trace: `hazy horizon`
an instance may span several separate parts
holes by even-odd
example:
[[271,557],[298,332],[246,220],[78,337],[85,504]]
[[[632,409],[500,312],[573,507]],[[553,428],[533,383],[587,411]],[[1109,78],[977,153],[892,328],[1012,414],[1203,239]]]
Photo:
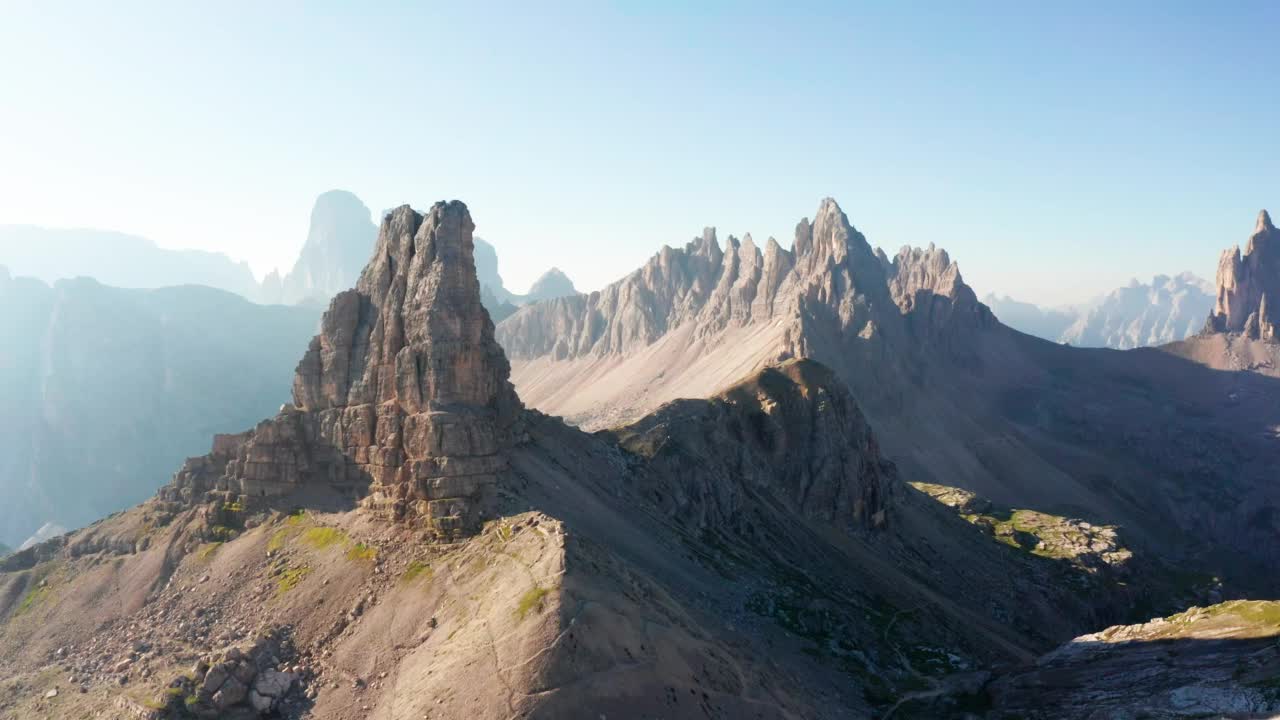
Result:
[[256,276],[290,268],[305,237],[312,201],[331,187],[352,190],[371,210],[457,198],[471,206],[480,234],[497,248],[506,285],[521,291],[554,264],[587,291],[628,274],[664,244],[679,246],[712,224],[720,233],[790,242],[795,223],[832,195],[874,247],[936,244],[947,249],[980,296],[991,292],[1047,306],[1081,303],[1138,278],[1189,271],[1211,279],[1220,249],[1246,241],[1257,212],[1280,194],[1269,169],[1275,85],[1267,45],[1250,40],[1280,19],[1280,8],[1244,2],[1222,12],[1182,3],[1042,9],[999,3],[914,9],[812,4],[784,11],[734,5],[573,5],[558,13],[514,5],[467,8],[329,8],[327,13],[301,13],[292,4],[195,6],[67,4],[12,7],[0,29],[0,79],[13,112],[0,114],[0,223],[95,228],[142,236],[164,247],[218,251],[249,263]]

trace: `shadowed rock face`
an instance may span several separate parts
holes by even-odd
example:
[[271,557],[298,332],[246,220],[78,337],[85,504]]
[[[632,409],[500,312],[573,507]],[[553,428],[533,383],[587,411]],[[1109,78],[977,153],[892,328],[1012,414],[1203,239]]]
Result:
[[813,361],[800,360],[769,368],[710,400],[681,400],[668,405],[633,425],[614,431],[624,448],[649,460],[643,472],[650,494],[671,514],[700,529],[749,531],[755,514],[750,508],[763,494],[774,498],[800,515],[845,528],[878,528],[886,523],[887,500],[897,482],[896,469],[879,455],[878,443],[848,390],[828,369]]
[[385,217],[374,254],[355,288],[336,295],[298,368],[294,382],[294,403],[244,437],[227,439],[210,457],[190,461],[166,493],[189,499],[211,489],[250,499],[282,495],[305,485],[316,485],[354,497],[364,495],[363,504],[378,514],[396,520],[420,520],[425,528],[444,537],[466,532],[482,518],[495,481],[507,465],[503,452],[515,435],[522,407],[508,379],[509,365],[493,337],[493,325],[481,304],[473,257],[473,223],[463,203],[437,203],[425,216],[404,205]]
[[1215,306],[1206,326],[1206,331],[1244,334],[1251,339],[1276,340],[1278,327],[1274,304],[1280,297],[1280,235],[1264,209],[1259,214],[1255,229],[1242,256],[1238,246],[1223,251],[1217,273],[1217,297]]

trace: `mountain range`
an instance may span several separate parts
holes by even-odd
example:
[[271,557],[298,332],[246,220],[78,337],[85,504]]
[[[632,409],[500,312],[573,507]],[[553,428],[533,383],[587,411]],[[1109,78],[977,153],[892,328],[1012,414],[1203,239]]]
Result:
[[86,278],[58,281],[51,286],[31,278],[13,278],[0,267],[0,305],[9,310],[0,329],[0,535],[0,541],[16,547],[46,523],[77,528],[147,497],[171,474],[174,464],[206,445],[210,433],[237,428],[278,407],[287,397],[287,382],[297,348],[315,331],[320,311],[307,308],[257,306],[229,292],[192,285],[153,290],[111,288]]
[[[154,289],[185,285],[198,285],[224,290],[260,304],[311,305],[323,310],[330,298],[353,285],[368,260],[378,234],[369,209],[353,192],[333,189],[318,196],[311,211],[308,233],[294,266],[284,275],[274,269],[258,283],[246,263],[238,263],[218,252],[162,249],[147,239],[109,231],[55,229],[24,225],[0,225],[0,262],[15,276],[33,277],[47,283],[87,276],[106,286],[141,289]],[[554,266],[536,280],[526,295],[507,290],[499,273],[497,252],[492,245],[477,237],[476,261],[486,307],[498,318],[506,317],[522,304],[577,294],[571,280]]]
[[1136,280],[1083,307],[1045,308],[990,294],[982,299],[1004,324],[1037,337],[1083,347],[1105,347],[1121,349],[1162,345],[1185,339],[1199,332],[1214,303],[1214,286],[1191,273],[1182,273],[1176,276],[1157,275],[1146,285]]
[[0,701],[9,714],[87,716],[110,709],[137,717],[911,717],[1195,717],[1279,712],[1276,581],[1280,489],[1273,483],[1280,382],[1266,365],[1229,366],[1241,358],[1275,356],[1267,302],[1276,285],[1277,232],[1263,219],[1244,253],[1224,254],[1205,332],[1163,348],[1116,352],[1050,343],[1003,326],[940,247],[875,250],[830,198],[797,226],[790,247],[704,232],[681,248],[665,247],[640,269],[600,291],[526,304],[495,327],[483,305],[472,216],[459,201],[390,211],[356,287],[336,294],[310,344],[299,343],[292,401],[245,431],[214,435],[209,454],[188,459],[164,488],[136,507],[0,561],[0,673],[16,684]]

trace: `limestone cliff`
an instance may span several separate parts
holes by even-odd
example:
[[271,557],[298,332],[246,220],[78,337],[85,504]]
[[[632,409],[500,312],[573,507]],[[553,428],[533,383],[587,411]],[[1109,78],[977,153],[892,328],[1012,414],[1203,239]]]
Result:
[[1223,251],[1218,265],[1216,303],[1206,325],[1206,331],[1244,334],[1248,338],[1275,341],[1279,327],[1274,304],[1280,297],[1280,234],[1274,226],[1268,213],[1264,210],[1259,213],[1254,230],[1243,254],[1238,246]]
[[[762,252],[749,235],[740,241],[731,235],[722,249],[713,227],[681,248],[665,247],[638,270],[598,292],[540,303],[518,312],[498,327],[498,338],[512,358],[525,359],[548,355],[560,360],[590,355],[626,354],[644,348],[668,332],[692,324],[695,335],[707,336],[729,328],[782,320],[800,324],[831,316],[842,331],[872,339],[882,333],[902,334],[910,327],[927,337],[955,324],[990,324],[994,319],[960,277],[959,268],[941,249],[903,249],[892,263],[872,248],[830,197],[822,202],[812,222],[806,218],[797,224],[791,250],[784,249],[771,237]],[[790,336],[800,341],[805,334],[798,325]],[[805,355],[803,346],[789,349],[791,355]]]
[[493,337],[493,325],[481,304],[473,257],[473,224],[464,204],[457,202],[435,204],[424,216],[405,205],[385,217],[373,256],[355,288],[336,295],[296,372],[293,404],[243,437],[228,439],[208,457],[190,461],[163,495],[191,500],[212,489],[248,500],[282,495],[307,486],[336,491],[391,519],[416,521],[433,533],[447,537],[468,531],[484,516],[494,483],[507,464],[503,451],[515,437],[522,406],[508,380],[509,366]]

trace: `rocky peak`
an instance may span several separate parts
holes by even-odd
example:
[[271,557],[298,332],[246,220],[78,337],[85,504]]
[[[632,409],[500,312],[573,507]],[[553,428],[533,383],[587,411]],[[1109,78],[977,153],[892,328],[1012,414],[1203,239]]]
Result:
[[261,291],[264,301],[289,304],[308,303],[324,303],[335,294],[352,286],[366,262],[377,231],[370,218],[370,210],[352,193],[342,190],[331,190],[320,195],[313,206],[307,239],[292,270],[282,278],[277,273],[264,279]]
[[508,380],[509,365],[493,337],[493,325],[482,305],[474,266],[473,224],[465,204],[437,202],[424,216],[405,205],[385,216],[374,253],[355,289],[337,294],[296,372],[293,404],[243,437],[224,442],[212,455],[188,463],[165,495],[192,500],[207,491],[222,492],[243,502],[290,493],[304,486],[319,486],[363,498],[362,505],[383,517],[418,523],[439,537],[468,533],[484,517],[499,474],[506,468],[505,450],[514,440],[523,408]]
[[[993,322],[946,253],[935,248],[905,252],[895,264],[873,250],[834,200],[826,198],[811,221],[803,218],[796,226],[793,250],[788,252],[771,237],[762,251],[748,238],[741,243],[731,237],[723,251],[711,227],[681,249],[665,247],[641,269],[579,302],[527,307],[503,322],[497,333],[511,357],[528,358],[551,353],[558,359],[633,351],[690,322],[697,323],[691,335],[703,338],[729,327],[784,319],[810,327],[834,320],[838,330],[869,338],[885,334],[900,335],[905,324],[927,330],[950,323],[953,318],[972,318],[972,325]],[[800,344],[786,352],[801,357],[806,351]],[[809,331],[798,327],[792,335],[797,338]]]
[[1275,230],[1274,226],[1267,210],[1263,209],[1259,213],[1255,225],[1254,236],[1269,233]]
[[931,243],[926,249],[904,246],[889,265],[889,288],[893,299],[915,330],[935,333],[947,328],[964,328],[989,327],[996,322],[989,309],[979,301],[971,288],[963,281],[958,264],[951,259],[946,251]]
[[1254,230],[1242,255],[1238,246],[1224,250],[1220,258],[1216,280],[1216,298],[1215,305],[1206,325],[1206,332],[1244,333],[1248,338],[1275,341],[1280,330],[1273,310],[1267,310],[1280,295],[1280,236],[1265,209],[1259,213]]
[[573,296],[579,294],[573,283],[567,275],[557,267],[553,267],[534,282],[527,296],[529,301],[539,301],[562,297]]

